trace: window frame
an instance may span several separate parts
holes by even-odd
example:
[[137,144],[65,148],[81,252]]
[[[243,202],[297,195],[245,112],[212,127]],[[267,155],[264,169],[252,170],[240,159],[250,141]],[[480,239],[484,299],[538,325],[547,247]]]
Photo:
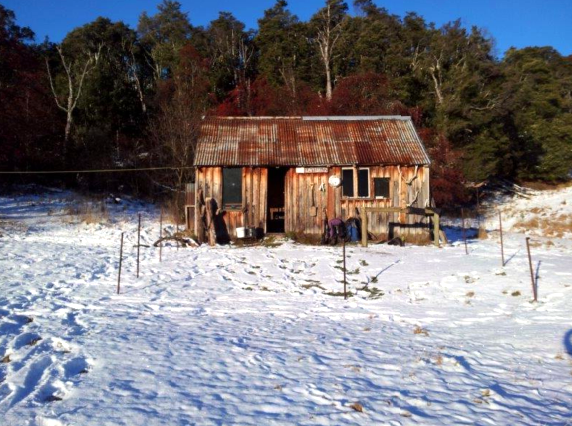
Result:
[[[353,199],[357,200],[361,199],[363,200],[372,199],[372,184],[371,167],[341,167],[342,187],[342,199]],[[343,178],[344,170],[351,170],[352,172],[353,185],[352,192],[352,196],[344,195],[343,190]],[[368,175],[367,182],[367,196],[359,196],[359,170],[367,170]]]
[[[390,200],[391,198],[391,178],[389,177],[379,176],[373,178],[373,185],[374,193],[373,195],[375,199],[380,200]],[[377,179],[383,179],[387,180],[388,184],[388,189],[387,193],[388,193],[387,197],[383,196],[379,196],[375,194],[375,180]]]
[[[342,184],[341,182],[342,190],[342,197],[347,199],[351,199],[355,198],[356,191],[355,190],[355,181],[356,183],[354,168],[352,167],[343,167],[341,168],[341,172]],[[344,194],[344,171],[348,171],[346,170],[351,170],[352,172],[352,188],[351,186],[352,191],[352,195],[350,196]]]
[[[371,171],[369,167],[357,167],[355,173],[355,177],[357,178],[355,183],[357,196],[354,198],[361,199],[371,199],[372,192],[371,191]],[[359,196],[359,174],[361,170],[366,170],[367,172],[367,195],[363,196]]]
[[[222,170],[222,210],[237,211],[242,210],[244,201],[243,194],[243,167],[223,167]],[[240,173],[240,177],[239,181],[240,185],[240,194],[239,192],[240,201],[238,202],[227,203],[225,199],[225,170],[238,170]]]

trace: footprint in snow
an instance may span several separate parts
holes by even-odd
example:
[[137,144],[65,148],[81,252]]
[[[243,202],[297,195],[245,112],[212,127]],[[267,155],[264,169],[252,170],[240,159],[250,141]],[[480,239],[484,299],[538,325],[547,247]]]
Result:
[[34,346],[43,339],[41,337],[39,334],[33,332],[29,332],[20,335],[14,340],[13,347],[16,351],[26,346]]
[[23,383],[14,390],[12,398],[8,407],[12,407],[28,397],[35,392],[40,383],[46,379],[49,373],[48,370],[53,362],[53,357],[46,355],[33,362],[29,367],[25,377]]
[[23,315],[13,315],[11,316],[7,316],[2,324],[0,324],[0,336],[7,336],[12,334],[18,334],[23,328],[27,323],[33,322],[33,318]]
[[60,380],[56,380],[56,381],[46,384],[42,387],[38,391],[36,399],[38,402],[49,403],[61,401],[64,399],[67,393],[67,389],[64,383]]
[[87,374],[91,368],[91,365],[85,357],[79,356],[81,357],[76,357],[66,362],[63,366],[65,376],[68,380],[78,375]]

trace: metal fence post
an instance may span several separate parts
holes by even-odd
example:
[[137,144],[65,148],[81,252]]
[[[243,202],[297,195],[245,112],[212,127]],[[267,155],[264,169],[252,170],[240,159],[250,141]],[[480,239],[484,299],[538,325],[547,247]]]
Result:
[[137,249],[137,270],[136,274],[137,278],[139,277],[139,273],[140,255],[140,240],[141,220],[141,213],[139,213],[138,216],[138,230]]
[[161,207],[160,224],[160,234],[159,253],[159,260],[161,263],[162,259],[162,241],[163,221],[163,207]]
[[118,275],[117,290],[117,294],[121,293],[120,292],[120,284],[121,276],[123,248],[124,234],[122,231],[121,236],[120,253],[119,266]]
[[503,236],[502,221],[502,217],[500,209],[499,211],[499,224],[500,234],[501,254],[502,265],[503,267],[505,266],[504,249]]
[[531,279],[531,282],[533,294],[533,301],[537,303],[537,284],[534,275],[531,256],[530,249],[530,245],[529,243],[530,237],[526,237],[526,243],[528,256]]

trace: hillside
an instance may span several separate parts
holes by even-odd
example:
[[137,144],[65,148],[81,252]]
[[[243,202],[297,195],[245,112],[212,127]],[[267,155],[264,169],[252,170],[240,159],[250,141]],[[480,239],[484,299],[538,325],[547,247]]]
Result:
[[[503,222],[503,228],[508,231],[523,233],[533,236],[537,236],[549,238],[572,238],[572,186],[551,190],[528,190],[522,196],[500,197],[487,205],[489,209],[487,220],[487,227],[491,228],[498,227],[498,211],[502,212]],[[496,204],[501,206],[496,208]]]

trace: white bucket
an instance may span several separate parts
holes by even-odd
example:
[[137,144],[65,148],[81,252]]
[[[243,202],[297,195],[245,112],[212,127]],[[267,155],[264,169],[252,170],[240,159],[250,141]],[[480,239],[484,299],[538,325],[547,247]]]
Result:
[[236,234],[237,238],[245,238],[246,236],[246,228],[244,227],[237,227],[236,230]]

